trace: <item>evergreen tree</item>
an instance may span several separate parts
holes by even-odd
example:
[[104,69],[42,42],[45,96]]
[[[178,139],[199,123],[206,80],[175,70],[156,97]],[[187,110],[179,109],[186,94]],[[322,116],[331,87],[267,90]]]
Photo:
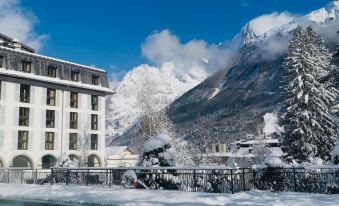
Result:
[[[337,48],[335,53],[333,57],[333,63],[337,65],[338,67],[339,65],[339,44],[336,45]],[[336,32],[339,34],[339,31]]]
[[287,56],[284,63],[284,72],[282,89],[286,99],[284,103],[286,111],[283,117],[283,125],[285,130],[282,141],[283,145],[283,150],[287,155],[288,160],[292,158],[300,162],[307,160],[312,157],[320,157],[324,159],[328,158],[336,140],[336,130],[335,125],[332,121],[329,110],[333,104],[335,99],[335,95],[332,91],[331,87],[327,87],[318,81],[319,78],[327,74],[331,68],[329,54],[328,50],[324,47],[323,40],[315,34],[311,27],[307,28],[305,32],[300,26],[293,30]]

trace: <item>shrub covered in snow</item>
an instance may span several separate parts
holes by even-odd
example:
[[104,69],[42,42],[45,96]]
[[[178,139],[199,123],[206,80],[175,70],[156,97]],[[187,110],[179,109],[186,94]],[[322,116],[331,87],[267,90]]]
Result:
[[128,171],[124,172],[122,179],[122,182],[121,183],[124,188],[128,189],[132,188],[136,188],[137,181],[137,177],[134,171],[132,170],[126,170]]
[[[138,165],[142,167],[146,167],[151,169],[155,167],[172,167],[176,166],[176,158],[175,151],[171,145],[171,141],[170,137],[166,134],[159,134],[146,141],[144,145],[142,153],[139,160]],[[155,173],[151,174],[140,174],[139,178],[148,188],[155,189],[177,189],[181,186],[175,181],[175,176],[177,175],[175,170],[170,170],[166,172],[166,174],[161,173],[164,171],[154,169],[150,171]]]
[[69,156],[64,154],[59,160],[54,167],[55,168],[77,168],[79,163],[75,161],[72,161],[69,157]]
[[264,163],[266,166],[274,168],[281,167],[283,166],[282,161],[280,158],[280,157],[273,155],[269,155],[265,157],[264,162]]
[[155,167],[162,166],[160,167],[169,166],[176,166],[176,158],[174,149],[171,146],[170,141],[170,137],[166,134],[160,134],[158,135],[153,137],[144,143],[143,151],[140,157],[138,165],[144,167]]

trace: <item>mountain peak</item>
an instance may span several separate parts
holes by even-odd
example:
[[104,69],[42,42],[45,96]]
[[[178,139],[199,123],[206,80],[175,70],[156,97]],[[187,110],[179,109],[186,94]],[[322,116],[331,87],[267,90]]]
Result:
[[240,32],[243,38],[243,43],[246,44],[251,42],[259,36],[254,32],[252,25],[250,24],[252,23],[248,23],[242,28],[241,32]]

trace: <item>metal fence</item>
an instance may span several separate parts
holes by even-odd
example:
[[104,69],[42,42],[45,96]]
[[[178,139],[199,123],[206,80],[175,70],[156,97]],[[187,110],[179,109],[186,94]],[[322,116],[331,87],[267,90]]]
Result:
[[31,184],[40,184],[46,180],[51,173],[50,171],[42,170],[21,169],[20,169],[0,169],[0,182],[3,183],[12,183]]
[[334,193],[339,194],[339,168],[331,168],[333,167],[304,169],[298,168],[263,168],[254,170],[249,168],[234,169],[224,168],[175,168],[171,167],[165,168],[142,168],[136,167],[134,168],[89,168],[38,170],[14,170],[12,169],[0,170],[0,182],[9,183],[44,184],[86,185],[117,186],[122,186],[124,173],[128,170],[134,171],[140,183],[142,183],[141,187],[145,186],[150,189],[161,190],[169,190],[206,192],[223,193],[234,193],[253,189],[277,191],[311,192],[316,193]]

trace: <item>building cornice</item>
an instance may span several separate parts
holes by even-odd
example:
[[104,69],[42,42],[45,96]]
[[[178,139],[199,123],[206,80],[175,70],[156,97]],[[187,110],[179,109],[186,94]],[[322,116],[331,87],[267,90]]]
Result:
[[67,80],[63,80],[56,78],[49,77],[37,75],[30,73],[26,73],[13,70],[7,70],[4,68],[0,68],[0,75],[18,78],[30,80],[47,83],[52,84],[61,85],[61,86],[77,88],[92,91],[104,93],[105,95],[109,95],[115,93],[109,88],[108,88],[97,85],[84,84],[80,82],[76,82]]

